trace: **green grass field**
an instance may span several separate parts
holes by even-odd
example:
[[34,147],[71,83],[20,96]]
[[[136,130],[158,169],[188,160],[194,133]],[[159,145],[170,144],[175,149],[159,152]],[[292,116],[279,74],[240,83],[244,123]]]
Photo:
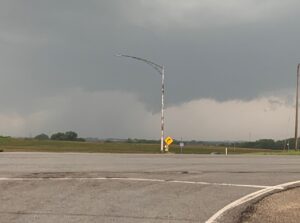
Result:
[[[77,152],[100,153],[160,153],[160,144],[151,144],[129,143],[105,142],[74,142],[60,141],[42,140],[24,139],[4,138],[0,138],[0,150],[3,150],[5,152]],[[188,154],[209,154],[213,152],[223,154],[226,152],[224,147],[201,145],[188,145],[183,148],[183,153]],[[291,153],[283,153],[280,151],[261,149],[233,148],[228,148],[228,154],[293,154]],[[173,145],[169,148],[171,153],[180,153],[180,147],[177,145]],[[294,154],[300,155],[300,153],[296,153]]]

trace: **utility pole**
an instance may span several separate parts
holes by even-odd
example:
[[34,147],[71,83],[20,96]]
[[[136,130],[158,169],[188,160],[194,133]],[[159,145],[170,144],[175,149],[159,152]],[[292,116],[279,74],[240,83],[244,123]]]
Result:
[[149,60],[142,58],[128,55],[118,54],[115,56],[121,57],[125,57],[137,60],[146,63],[155,69],[161,76],[161,146],[160,151],[163,152],[164,152],[164,125],[165,127],[164,118],[164,103],[165,87],[164,83],[165,77],[165,70],[164,66],[157,64]]
[[298,103],[299,87],[299,78],[300,64],[298,64],[297,71],[297,81],[296,96],[296,111],[295,126],[295,150],[298,150]]
[[165,75],[164,77],[165,73],[165,69],[164,66],[161,66],[161,148],[161,152],[164,152],[164,123],[165,125],[164,120],[164,102],[165,88],[164,83]]

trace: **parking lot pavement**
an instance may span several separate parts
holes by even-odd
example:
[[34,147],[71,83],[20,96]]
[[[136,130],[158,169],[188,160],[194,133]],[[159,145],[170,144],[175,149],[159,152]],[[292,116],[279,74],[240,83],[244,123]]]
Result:
[[0,222],[124,222],[204,222],[219,210],[231,202],[256,191],[289,181],[299,180],[299,157],[277,156],[250,156],[188,155],[146,155],[124,154],[28,153],[0,153]]

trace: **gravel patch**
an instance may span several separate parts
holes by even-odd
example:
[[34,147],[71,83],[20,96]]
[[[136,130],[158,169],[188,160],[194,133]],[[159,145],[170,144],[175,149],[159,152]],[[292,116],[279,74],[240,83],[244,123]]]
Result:
[[241,221],[243,223],[258,223],[256,222],[265,223],[281,223],[285,222],[294,223],[300,223],[300,187],[290,189],[286,191],[274,194],[270,196],[266,197],[254,205],[248,208],[243,214]]

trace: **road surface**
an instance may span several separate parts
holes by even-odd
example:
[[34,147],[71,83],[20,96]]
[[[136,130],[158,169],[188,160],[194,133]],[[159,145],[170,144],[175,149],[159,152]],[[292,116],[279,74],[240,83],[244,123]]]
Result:
[[127,223],[144,222],[158,223],[167,222],[174,223],[197,222],[206,222],[215,214],[232,202],[254,192],[268,189],[279,184],[300,180],[300,156],[272,156],[238,155],[231,156],[215,155],[133,154],[40,153],[0,153],[0,223],[22,223],[26,222],[30,223],[101,222]]

